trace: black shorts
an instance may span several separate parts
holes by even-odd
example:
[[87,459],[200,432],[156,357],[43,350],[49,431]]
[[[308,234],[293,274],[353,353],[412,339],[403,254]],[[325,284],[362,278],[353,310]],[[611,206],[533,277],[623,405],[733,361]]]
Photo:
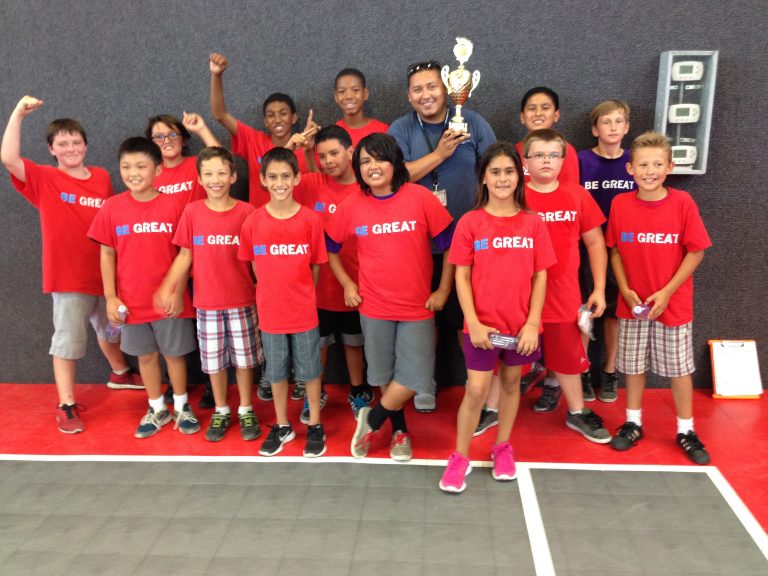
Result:
[[333,311],[322,309],[318,309],[319,328],[321,344],[321,347],[326,347],[335,342],[335,334],[340,334],[342,343],[351,346],[363,346],[363,339],[359,313],[357,310],[343,311]]
[[[436,312],[435,317],[436,326],[440,329],[446,329],[456,331],[463,330],[464,320],[463,313],[459,303],[455,287],[455,283],[453,283],[451,291],[442,311]],[[439,287],[443,266],[443,254],[433,254],[433,273],[431,285],[431,290],[434,291]]]

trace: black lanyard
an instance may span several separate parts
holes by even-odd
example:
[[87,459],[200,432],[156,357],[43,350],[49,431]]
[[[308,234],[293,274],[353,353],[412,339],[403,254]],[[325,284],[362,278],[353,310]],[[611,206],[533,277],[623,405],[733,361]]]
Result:
[[[421,119],[415,111],[416,116],[423,136],[430,153],[435,151],[435,147],[432,143]],[[439,179],[437,170],[436,168],[431,171],[431,178],[434,192],[437,192],[439,187]],[[438,138],[438,142],[447,128],[449,116],[449,111],[447,108],[444,123],[443,130]]]

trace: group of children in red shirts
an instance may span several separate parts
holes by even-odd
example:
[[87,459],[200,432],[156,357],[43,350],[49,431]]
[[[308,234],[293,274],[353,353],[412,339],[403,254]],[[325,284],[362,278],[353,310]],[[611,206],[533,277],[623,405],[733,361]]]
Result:
[[[74,398],[75,361],[85,355],[89,319],[112,369],[111,387],[146,388],[149,406],[134,435],[150,437],[171,421],[185,435],[200,431],[200,423],[189,404],[184,356],[199,347],[202,369],[210,378],[215,410],[205,434],[209,441],[221,440],[232,421],[227,396],[228,369],[234,369],[239,393],[238,421],[243,439],[256,440],[262,432],[252,406],[253,371],[260,363],[274,403],[275,422],[258,453],[273,456],[297,436],[287,417],[290,378],[304,383],[305,457],[320,457],[327,449],[320,413],[326,400],[321,381],[328,344],[340,333],[351,382],[349,401],[358,423],[350,445],[353,457],[366,457],[387,420],[391,420],[390,457],[401,462],[413,457],[403,405],[432,386],[435,351],[434,312],[442,307],[431,286],[434,247],[445,252],[455,271],[455,288],[464,316],[464,355],[469,379],[457,417],[456,446],[439,484],[442,490],[456,493],[465,490],[471,437],[495,425],[499,428],[492,452],[494,479],[515,479],[514,453],[509,440],[520,401],[522,367],[541,360],[543,348],[549,373],[539,405],[553,411],[562,392],[569,407],[565,424],[592,441],[625,451],[642,439],[642,395],[647,369],[670,378],[678,416],[677,442],[691,460],[704,465],[710,458],[692,427],[692,275],[710,241],[691,196],[663,185],[674,164],[666,137],[650,132],[637,137],[627,152],[620,145],[629,128],[629,107],[617,100],[597,105],[591,121],[597,147],[578,154],[553,127],[560,117],[557,95],[548,88],[534,88],[523,97],[520,117],[529,134],[516,146],[500,141],[486,148],[478,165],[476,206],[455,222],[435,193],[412,182],[402,151],[383,123],[365,116],[366,78],[355,69],[343,69],[336,78],[335,97],[345,119],[321,130],[310,111],[304,131],[293,132],[298,119],[293,101],[284,94],[272,94],[263,105],[266,134],[239,122],[225,108],[222,77],[229,63],[222,54],[210,55],[212,114],[232,136],[232,152],[222,148],[198,114],[151,117],[144,137],[128,138],[119,149],[119,167],[127,192],[113,197],[108,173],[83,164],[87,143],[84,129],[72,119],[57,120],[49,127],[47,144],[59,167],[40,166],[20,157],[21,120],[44,103],[27,95],[15,107],[3,137],[1,155],[16,187],[40,212],[43,241],[44,292],[53,294],[54,333],[51,349],[59,398],[57,420],[62,433],[84,431]],[[596,398],[582,375],[589,367],[583,337],[576,320],[581,301],[594,319],[608,309],[619,319],[606,322],[606,360],[600,400],[615,401],[616,369],[626,374],[627,418],[614,437],[584,402]],[[234,199],[229,192],[237,178],[233,153],[247,158],[250,173],[249,204]],[[174,395],[171,410],[162,394],[162,354]],[[191,132],[207,145],[196,158],[186,153]],[[579,290],[580,261],[588,261],[589,288]],[[138,357],[139,375],[130,372],[123,353]],[[497,334],[516,337],[508,349],[492,342]],[[604,176],[607,164],[625,169],[621,178]],[[380,401],[373,407],[371,385],[381,388]],[[640,319],[632,310],[645,303],[649,309]]]

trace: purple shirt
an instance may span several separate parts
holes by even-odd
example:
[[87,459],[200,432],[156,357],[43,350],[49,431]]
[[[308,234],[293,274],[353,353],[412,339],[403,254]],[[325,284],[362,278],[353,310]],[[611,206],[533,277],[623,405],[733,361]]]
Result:
[[[580,177],[582,186],[588,190],[600,207],[606,219],[609,215],[612,201],[619,194],[636,189],[636,184],[633,177],[629,175],[626,169],[626,165],[629,161],[629,151],[625,150],[621,158],[609,159],[600,156],[590,149],[579,151]],[[605,231],[607,224],[603,224],[603,230]]]

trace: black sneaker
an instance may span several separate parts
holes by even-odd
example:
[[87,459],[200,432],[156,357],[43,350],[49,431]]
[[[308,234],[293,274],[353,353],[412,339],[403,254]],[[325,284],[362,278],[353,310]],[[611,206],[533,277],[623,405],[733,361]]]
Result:
[[206,381],[204,391],[198,403],[198,407],[201,409],[210,409],[215,408],[215,401],[212,390],[211,383]]
[[263,443],[258,453],[263,456],[272,456],[277,454],[282,451],[284,445],[295,438],[295,434],[290,425],[282,426],[275,424],[272,427],[267,437]]
[[625,422],[618,430],[616,434],[610,443],[612,448],[619,451],[626,451],[633,447],[637,442],[643,438],[643,432],[642,427],[632,422]]
[[683,450],[688,458],[693,462],[700,465],[705,465],[710,463],[710,457],[705,449],[703,444],[700,440],[695,432],[692,430],[686,434],[678,433],[676,439],[677,443]]
[[550,386],[544,385],[540,398],[533,404],[533,411],[540,413],[547,413],[555,411],[558,407],[562,392],[561,388],[559,386]]
[[498,425],[498,412],[488,410],[483,407],[478,425],[473,433],[473,436],[479,436],[492,427]]
[[521,397],[528,393],[531,389],[545,378],[546,374],[546,369],[540,362],[534,362],[531,366],[531,368],[525,375],[521,377],[520,386],[520,393]]
[[262,374],[259,381],[257,388],[257,399],[267,402],[271,402],[273,400],[273,396],[271,383],[267,380],[266,375],[262,369]]
[[212,416],[209,426],[206,431],[205,436],[206,440],[213,442],[217,442],[223,439],[226,432],[230,424],[230,415],[216,412]]
[[322,424],[307,426],[307,439],[303,453],[304,457],[313,458],[322,456],[326,451],[326,447],[325,443],[326,437]]
[[305,382],[298,380],[295,383],[291,393],[291,400],[303,400],[305,397]]
[[617,399],[618,377],[616,373],[608,373],[603,371],[600,388],[598,395],[598,399],[602,402],[609,403],[615,402]]
[[238,415],[242,440],[249,441],[254,440],[260,437],[261,433],[260,425],[258,419],[252,411],[241,414]]
[[581,374],[581,378],[583,397],[583,401],[588,402],[593,402],[596,398],[592,381],[591,373],[589,371]]
[[173,404],[173,389],[170,383],[168,383],[166,389],[164,393],[164,400],[166,404]]
[[611,440],[611,435],[603,426],[602,419],[589,408],[583,408],[581,412],[576,414],[567,413],[566,420],[566,426],[582,434],[586,439],[599,444],[608,444]]

